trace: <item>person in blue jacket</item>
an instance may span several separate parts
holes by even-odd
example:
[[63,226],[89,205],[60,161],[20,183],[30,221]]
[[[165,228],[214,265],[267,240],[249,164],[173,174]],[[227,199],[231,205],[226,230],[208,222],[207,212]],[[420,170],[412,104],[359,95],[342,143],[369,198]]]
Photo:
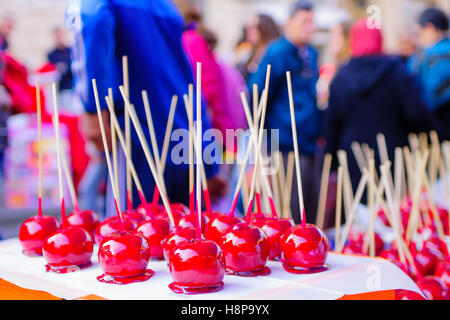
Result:
[[422,50],[411,58],[409,62],[410,69],[417,77],[417,79],[423,91],[423,96],[426,102],[428,109],[433,112],[442,125],[450,126],[450,40],[448,37],[449,21],[447,15],[441,10],[437,8],[427,8],[420,16],[418,20],[419,26],[419,40]]
[[[123,84],[122,71],[122,57],[127,55],[129,68],[129,95],[149,142],[149,137],[141,93],[144,89],[148,92],[159,150],[161,149],[172,96],[179,95],[179,105],[175,114],[173,131],[179,128],[188,129],[188,124],[182,97],[188,90],[188,85],[194,82],[193,73],[182,47],[181,36],[184,26],[184,20],[172,2],[165,0],[82,0],[77,4],[68,5],[68,18],[75,32],[75,43],[72,49],[74,60],[72,66],[75,82],[75,87],[83,103],[86,112],[85,119],[86,136],[95,143],[99,150],[103,150],[91,79],[96,78],[105,125],[109,128],[107,108],[104,98],[108,93],[108,88],[112,88],[116,112],[122,127],[124,123],[124,103],[118,87]],[[177,166],[171,159],[169,151],[165,173],[165,180],[169,197],[172,202],[188,203],[188,175],[187,164]],[[155,184],[135,131],[132,128],[132,157],[146,196],[150,200]],[[211,165],[206,168],[208,177],[214,176],[218,166]],[[141,202],[135,189],[133,200],[135,206]],[[203,114],[204,130],[209,128],[206,114]]]
[[[322,131],[322,118],[316,103],[316,85],[319,73],[317,60],[318,53],[309,43],[315,28],[313,17],[313,6],[311,2],[302,0],[294,3],[291,8],[289,21],[285,27],[283,36],[278,40],[273,41],[269,46],[256,72],[249,77],[247,84],[251,93],[253,84],[257,84],[260,94],[264,90],[267,65],[271,65],[271,73],[268,98],[266,130],[279,129],[279,148],[284,154],[294,150],[292,134],[288,92],[286,76],[287,71],[291,71],[295,110],[295,119],[297,127],[302,177],[306,216],[308,221],[315,221],[318,189],[317,176],[320,169],[320,161],[316,159],[317,146],[316,142]],[[295,221],[299,222],[299,211],[296,187],[296,182],[293,186],[291,206]]]

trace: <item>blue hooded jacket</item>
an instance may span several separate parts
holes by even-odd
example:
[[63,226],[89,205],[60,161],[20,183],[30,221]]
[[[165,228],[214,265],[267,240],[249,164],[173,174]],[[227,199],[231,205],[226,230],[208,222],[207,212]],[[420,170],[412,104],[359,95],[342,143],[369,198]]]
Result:
[[[173,3],[166,0],[81,0],[79,10],[79,26],[75,33],[75,43],[72,49],[74,59],[72,66],[75,79],[75,87],[82,100],[85,110],[89,113],[96,113],[96,108],[91,79],[96,78],[102,109],[106,108],[105,98],[108,88],[113,88],[114,102],[119,121],[123,125],[124,104],[118,87],[123,84],[122,75],[122,56],[128,56],[130,99],[135,108],[148,140],[150,142],[141,93],[144,88],[148,92],[159,150],[161,149],[172,96],[179,95],[178,106],[175,114],[173,130],[189,128],[182,97],[188,90],[188,84],[194,83],[193,73],[182,46],[181,37],[184,26],[184,20]],[[169,151],[165,173],[165,179],[169,195],[174,202],[187,202],[187,165],[175,165],[171,160]],[[135,130],[132,129],[132,146],[133,160],[148,200],[154,187],[154,182],[147,164]],[[217,166],[206,166],[207,176],[213,175],[217,170]],[[210,127],[205,111],[202,116],[204,131]],[[139,203],[137,192],[134,192],[135,203]]]
[[300,49],[289,42],[286,38],[282,37],[271,44],[262,60],[256,73],[250,76],[247,84],[251,93],[253,84],[257,84],[260,95],[264,89],[267,65],[271,64],[271,71],[268,100],[266,124],[266,129],[279,129],[279,146],[281,151],[286,152],[293,150],[293,140],[292,135],[286,72],[290,70],[292,81],[296,122],[298,134],[299,149],[302,154],[314,154],[316,150],[316,141],[322,131],[321,114],[316,105],[316,85],[318,78],[317,53],[310,45]]

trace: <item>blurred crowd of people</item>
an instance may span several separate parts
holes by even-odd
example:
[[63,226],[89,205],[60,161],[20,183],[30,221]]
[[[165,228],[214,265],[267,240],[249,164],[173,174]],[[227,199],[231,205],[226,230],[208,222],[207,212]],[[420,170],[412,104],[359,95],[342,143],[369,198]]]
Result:
[[[417,20],[418,35],[404,34],[398,40],[399,54],[389,54],[384,50],[382,30],[371,28],[365,20],[341,23],[330,29],[326,56],[311,44],[316,30],[313,2],[303,0],[295,2],[290,8],[288,21],[280,27],[270,15],[258,14],[250,19],[234,49],[235,59],[234,64],[221,60],[214,50],[221,38],[206,27],[201,11],[194,0],[108,1],[96,0],[81,8],[81,30],[75,30],[72,49],[66,44],[61,28],[54,28],[55,47],[48,55],[48,60],[60,74],[59,85],[61,95],[73,94],[74,84],[85,110],[83,136],[97,151],[89,153],[97,156],[103,152],[91,79],[97,79],[100,97],[106,96],[108,88],[113,88],[114,103],[122,125],[124,105],[118,88],[122,83],[122,55],[129,57],[130,95],[141,121],[146,122],[140,91],[145,89],[149,91],[158,143],[162,144],[171,98],[175,93],[181,98],[187,91],[187,84],[194,83],[195,63],[202,62],[202,91],[207,108],[205,129],[212,127],[220,130],[225,138],[227,129],[247,128],[239,93],[246,92],[251,98],[255,83],[260,97],[264,88],[267,64],[272,66],[268,99],[266,129],[279,129],[279,147],[287,162],[287,153],[293,150],[286,72],[291,71],[295,106],[306,213],[309,221],[315,220],[323,155],[326,151],[334,155],[340,148],[351,154],[351,143],[356,140],[376,150],[376,135],[381,132],[386,136],[389,156],[393,157],[395,147],[408,145],[408,133],[436,130],[441,139],[450,139],[450,41],[448,37],[449,19],[445,12],[435,7],[427,8]],[[0,157],[6,145],[6,119],[10,113],[34,111],[29,107],[13,107],[21,100],[13,97],[21,92],[8,74],[8,67],[13,68],[14,61],[8,54],[9,35],[14,23],[13,19],[4,19],[0,27]],[[171,163],[169,158],[165,175],[169,197],[176,202],[188,202],[188,168]],[[153,193],[154,183],[138,140],[133,131],[133,158],[148,198]],[[207,174],[214,201],[224,196],[228,185],[220,175],[220,168],[214,164],[207,167]],[[106,178],[104,161],[96,161],[95,181],[81,183],[87,196],[92,196],[91,188],[100,190]],[[360,176],[356,161],[349,157],[349,168],[352,182],[355,188]],[[175,116],[174,129],[189,127],[181,106]],[[297,192],[293,189],[291,206],[295,221],[299,222]],[[101,98],[106,120],[106,106]],[[92,199],[85,206],[92,206]]]

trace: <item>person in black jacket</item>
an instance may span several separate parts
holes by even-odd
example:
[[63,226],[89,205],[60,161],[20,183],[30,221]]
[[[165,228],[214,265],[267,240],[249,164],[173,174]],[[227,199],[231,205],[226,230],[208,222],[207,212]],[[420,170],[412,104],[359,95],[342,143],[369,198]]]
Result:
[[[376,137],[378,133],[383,133],[386,137],[389,159],[394,160],[395,147],[402,147],[408,145],[408,135],[412,132],[428,132],[436,128],[432,117],[421,98],[421,94],[414,79],[408,72],[405,65],[400,58],[383,54],[382,45],[382,37],[380,29],[369,29],[365,20],[361,20],[353,26],[351,34],[351,45],[352,57],[349,62],[340,69],[331,84],[329,106],[325,115],[327,144],[326,151],[335,154],[341,148],[348,153],[348,163],[353,189],[357,187],[361,174],[351,150],[351,143],[355,141],[368,144],[375,152],[376,167],[380,165]],[[442,134],[442,130],[437,131]]]

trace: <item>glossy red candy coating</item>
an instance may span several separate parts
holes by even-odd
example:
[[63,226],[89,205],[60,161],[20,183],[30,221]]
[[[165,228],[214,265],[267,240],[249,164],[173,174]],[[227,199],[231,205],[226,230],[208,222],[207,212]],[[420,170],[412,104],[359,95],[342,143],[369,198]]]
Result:
[[45,241],[43,247],[43,255],[49,266],[55,269],[60,268],[64,268],[72,266],[81,266],[89,263],[93,252],[93,242],[91,236],[84,228],[70,226],[59,229],[48,237]]
[[442,260],[437,263],[435,271],[435,276],[439,278],[449,289],[450,287],[450,260],[448,257],[446,260]]
[[417,280],[417,284],[422,291],[425,296],[428,300],[446,300],[450,299],[450,298],[447,286],[438,278],[434,276],[428,276],[418,281]]
[[430,238],[424,242],[424,246],[429,253],[430,251],[430,254],[434,255],[437,260],[441,260],[445,259],[448,252],[446,247],[446,243],[441,240],[438,238]]
[[206,230],[206,225],[211,221],[217,217],[223,215],[222,213],[212,211],[208,212],[206,211],[202,213],[202,214],[205,219],[205,228]]
[[249,272],[262,270],[265,266],[270,253],[270,243],[266,236],[260,228],[244,223],[239,223],[233,226],[232,230],[225,235],[222,240],[221,246],[226,262],[226,268],[232,272]]
[[[197,218],[197,216],[195,215],[187,215],[178,220],[178,227],[181,228],[196,228]],[[202,232],[204,232],[206,227],[206,223],[207,223],[205,216],[202,215]]]
[[[366,254],[363,252],[364,240],[365,236],[364,234],[359,232],[354,232],[356,233],[350,233],[348,246],[357,254]],[[382,239],[379,234],[375,233],[374,235],[375,241],[375,256],[379,256],[379,254],[383,251],[384,247],[384,243]]]
[[100,219],[99,217],[94,211],[90,210],[83,210],[79,211],[76,211],[70,214],[67,218],[67,224],[71,226],[75,226],[83,228],[87,231],[88,231],[91,236],[94,236],[96,230],[98,226]]
[[377,213],[379,218],[380,218],[384,225],[389,226],[390,226],[389,222],[383,209],[379,209],[378,213]]
[[138,212],[143,215],[148,219],[152,217],[152,215],[157,217],[166,215],[164,207],[158,204],[147,203],[143,203],[135,210]]
[[449,236],[450,234],[449,215],[449,211],[444,208],[437,208],[441,222],[442,225],[444,230],[445,235]]
[[440,255],[440,252],[424,245],[419,252],[417,249],[417,245],[413,242],[411,242],[410,246],[416,266],[421,275],[425,276],[434,274],[435,270],[436,263],[439,261],[437,255]]
[[265,224],[267,220],[272,220],[272,217],[270,217],[267,215],[263,213],[254,213],[253,212],[252,217],[250,224],[251,224],[260,228]]
[[178,211],[183,216],[189,214],[189,208],[185,205],[181,203],[174,203],[170,204],[171,211]]
[[282,261],[288,266],[294,268],[303,268],[308,269],[321,268],[325,263],[329,246],[327,238],[323,231],[311,224],[306,224],[306,226],[299,225],[289,228],[280,239],[280,243],[282,251]]
[[145,215],[140,212],[133,210],[129,210],[125,212],[122,215],[124,219],[128,219],[132,220],[135,224],[136,226],[140,224],[146,220],[146,215]]
[[23,249],[23,253],[30,256],[37,256],[42,255],[42,248],[45,240],[49,235],[53,233],[59,228],[59,224],[55,217],[47,216],[40,216],[36,215],[29,218],[22,223],[19,233],[19,239]]
[[232,228],[236,224],[241,222],[241,220],[235,217],[226,215],[221,215],[210,221],[206,227],[204,235],[206,239],[216,242],[218,244],[220,244],[222,240],[222,237],[226,235]]
[[[189,214],[180,206],[182,205],[177,205],[172,208],[172,205],[170,205],[172,213],[175,223],[178,223],[179,220]],[[162,211],[163,212],[160,211],[156,212],[155,216],[158,218],[165,219],[168,221],[170,221],[168,214],[166,211],[166,210]]]
[[[95,243],[100,244],[104,237],[115,232],[122,231],[122,227],[118,217],[114,216],[106,219],[99,224],[96,231],[95,236]],[[135,222],[129,219],[124,217],[123,221],[124,225],[126,231],[133,231],[137,226]]]
[[[449,229],[448,216],[449,214],[447,210],[443,208],[436,208],[438,215],[439,216],[442,228],[445,235],[449,235]],[[432,225],[427,225],[426,228],[427,229],[430,229],[433,235],[434,236],[438,236],[436,224],[433,220]],[[427,207],[429,217],[430,217],[434,218],[432,209],[428,207],[428,209]],[[428,230],[427,230],[429,234],[431,232]]]
[[225,258],[220,248],[215,242],[207,240],[193,240],[181,243],[174,248],[170,256],[169,268],[172,278],[176,284],[182,286],[199,288],[200,287],[208,287],[220,284],[223,280],[225,273]]
[[347,244],[348,245],[345,245],[342,251],[342,253],[350,255],[354,255],[361,256],[362,254],[361,252],[357,251],[355,251],[352,247]]
[[280,240],[282,236],[288,229],[294,225],[291,219],[267,219],[265,223],[262,225],[261,230],[264,232],[268,239],[270,244],[270,252],[269,259],[277,259],[281,258]]
[[423,296],[416,292],[407,290],[406,290],[399,289],[395,290],[395,300],[410,300],[414,301],[421,300],[425,300]]
[[196,230],[193,228],[185,228],[181,229],[173,229],[166,238],[162,241],[162,245],[164,258],[168,263],[169,261],[170,255],[173,248],[180,244],[180,243],[193,240],[196,236]]
[[149,259],[151,255],[151,250],[147,242],[143,236],[137,233],[131,232],[116,232],[105,237],[99,246],[98,259],[100,265],[104,273],[119,278],[127,278],[142,275],[146,272]]
[[153,219],[142,223],[136,228],[136,232],[142,235],[146,240],[151,251],[151,258],[158,259],[162,259],[164,258],[162,246],[162,241],[167,237],[170,232],[170,226],[169,222],[163,219]]

